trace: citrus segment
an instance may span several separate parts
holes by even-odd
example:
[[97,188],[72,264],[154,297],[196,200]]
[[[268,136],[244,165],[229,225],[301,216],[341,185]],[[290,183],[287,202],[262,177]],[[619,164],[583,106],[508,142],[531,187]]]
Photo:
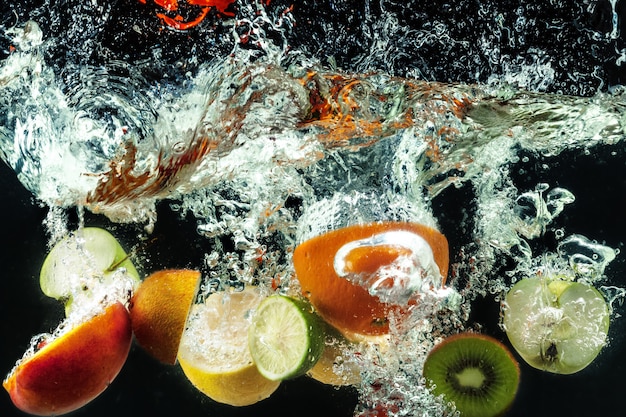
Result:
[[142,282],[131,299],[130,308],[130,313],[133,331],[136,339],[140,346],[161,362],[171,364],[175,363],[182,334],[184,330],[187,317],[198,287],[201,275],[198,271],[190,270],[164,270],[153,273]]
[[248,331],[253,313],[264,297],[259,289],[254,287],[246,287],[242,292],[220,292],[210,295],[203,304],[196,304],[192,306],[186,327],[182,337],[178,355],[179,364],[187,377],[196,388],[215,401],[235,406],[243,406],[253,404],[270,396],[280,385],[280,381],[272,381],[262,376],[253,361],[248,346]]
[[8,391],[13,402],[18,408],[27,413],[44,416],[61,415],[82,407],[101,393],[111,382],[120,371],[129,353],[132,334],[128,312],[122,304],[116,302],[100,314],[72,328],[46,344],[40,344],[41,348],[33,353],[27,353],[2,383],[4,388]]
[[[295,271],[303,293],[310,301],[320,315],[345,335],[379,335],[389,333],[388,318],[390,314],[400,313],[404,310],[400,303],[384,302],[378,297],[370,293],[365,285],[358,285],[337,273],[346,271],[352,275],[367,274],[385,269],[397,259],[405,256],[413,249],[400,243],[386,242],[379,244],[373,236],[384,236],[389,233],[404,232],[415,236],[414,240],[425,241],[427,247],[422,248],[430,253],[413,253],[418,264],[425,260],[432,259],[440,276],[437,285],[444,285],[448,270],[448,245],[445,236],[433,228],[421,224],[401,222],[386,222],[350,226],[332,231],[308,240],[296,247],[293,257]],[[338,263],[336,258],[339,251],[346,253]],[[426,270],[430,265],[420,265]],[[368,238],[374,243],[368,244]]]
[[358,365],[354,362],[345,360],[347,353],[345,348],[340,342],[335,340],[330,344],[326,345],[320,358],[311,369],[307,373],[310,377],[324,384],[338,386],[353,385],[357,385],[361,382],[360,369]]
[[264,300],[258,308],[253,318],[249,331],[249,348],[254,361],[262,375],[271,380],[283,380],[305,374],[319,359],[324,348],[324,324],[318,316],[312,312],[310,305],[299,300],[280,295],[274,295]]

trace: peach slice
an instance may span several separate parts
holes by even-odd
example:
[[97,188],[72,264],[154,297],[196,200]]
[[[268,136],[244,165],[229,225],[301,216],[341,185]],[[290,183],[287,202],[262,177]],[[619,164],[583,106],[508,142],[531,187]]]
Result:
[[44,416],[55,416],[67,413],[82,407],[103,392],[120,371],[128,355],[132,338],[131,324],[127,309],[121,303],[116,302],[94,317],[73,327],[48,343],[40,343],[39,350],[27,353],[2,383],[16,407],[27,413]]
[[130,307],[130,313],[132,326],[137,342],[149,353],[161,362],[169,364],[175,364],[179,346],[189,311],[197,291],[201,275],[199,271],[189,270],[164,270],[153,273],[142,282],[131,300]]

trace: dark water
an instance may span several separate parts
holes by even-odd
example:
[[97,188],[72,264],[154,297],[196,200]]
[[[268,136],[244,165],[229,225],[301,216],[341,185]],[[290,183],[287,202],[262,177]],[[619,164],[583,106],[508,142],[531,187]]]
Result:
[[[494,84],[506,82],[532,91],[590,97],[626,83],[626,29],[622,30],[626,1],[562,1],[498,2],[461,1],[452,3],[384,1],[377,2],[323,1],[308,0],[295,4],[282,30],[255,15],[243,2],[239,7],[236,34],[253,39],[239,49],[248,51],[249,64],[264,60],[268,50],[255,40],[272,44],[279,50],[297,51],[327,68],[366,74],[375,70],[396,76],[443,82]],[[96,93],[107,91],[109,79],[141,80],[132,91],[146,94],[156,85],[175,94],[201,70],[204,63],[229,56],[235,46],[231,22],[212,13],[199,27],[183,33],[164,28],[155,16],[159,6],[128,0],[105,2],[71,1],[53,2],[19,2],[0,6],[0,23],[4,30],[32,19],[38,21],[46,41],[41,52],[64,94],[71,96],[86,68],[108,68],[107,82],[96,83]],[[285,382],[269,400],[239,409],[218,405],[204,397],[187,382],[179,368],[160,365],[135,346],[121,374],[99,398],[73,415],[218,416],[352,416],[359,398],[356,389],[326,387],[306,378]],[[518,162],[506,163],[512,185],[522,191],[532,190],[540,181],[570,190],[577,198],[551,225],[547,234],[530,242],[535,253],[554,250],[558,240],[554,232],[565,228],[568,234],[579,233],[622,252],[626,227],[623,214],[626,206],[626,152],[622,141],[614,145],[584,146],[577,143],[553,156],[520,149]],[[40,293],[37,281],[48,238],[43,223],[47,210],[18,181],[12,169],[2,163],[0,174],[5,230],[0,263],[5,266],[0,289],[2,321],[1,368],[8,372],[27,346],[32,335],[53,329],[63,313],[59,307]],[[625,342],[622,304],[615,302],[608,344],[596,361],[582,372],[568,376],[551,375],[523,365],[519,395],[507,416],[593,416],[618,413],[622,406]],[[168,202],[157,203],[157,221],[150,236],[151,244],[141,248],[144,272],[167,267],[199,267],[210,245],[196,237],[199,219],[172,211]],[[432,198],[433,213],[451,244],[452,263],[463,269],[461,250],[471,248],[476,236],[471,232],[478,222],[475,183],[467,182],[458,187],[449,186]],[[507,337],[498,326],[498,305],[491,292],[474,300],[468,324],[505,341]],[[121,235],[131,236],[142,231],[142,226],[114,224],[104,216],[86,213],[85,223],[113,228]],[[621,254],[608,267],[603,285],[623,287],[626,265]],[[274,23],[292,3],[273,1],[266,11]],[[20,415],[6,395],[1,395],[0,411],[3,416]],[[0,33],[0,60],[10,56],[11,36]],[[508,269],[507,259],[494,263],[493,277]],[[144,105],[147,100],[129,95],[129,104]],[[68,211],[70,225],[78,224],[74,211]],[[86,81],[102,79],[96,71]],[[462,287],[463,275],[456,283]]]

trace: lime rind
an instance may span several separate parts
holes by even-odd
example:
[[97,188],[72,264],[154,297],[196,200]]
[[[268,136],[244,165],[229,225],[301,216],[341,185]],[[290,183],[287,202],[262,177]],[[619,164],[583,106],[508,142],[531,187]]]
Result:
[[261,303],[256,311],[249,329],[248,337],[250,353],[259,371],[264,377],[275,381],[288,379],[303,375],[311,369],[320,358],[324,349],[324,338],[325,334],[323,321],[313,312],[308,304],[300,300],[281,295],[275,295],[267,298]]

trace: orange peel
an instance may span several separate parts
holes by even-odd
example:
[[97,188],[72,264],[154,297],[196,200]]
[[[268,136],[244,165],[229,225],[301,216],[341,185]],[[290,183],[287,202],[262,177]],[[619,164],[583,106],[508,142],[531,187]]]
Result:
[[[335,230],[310,239],[297,246],[293,255],[294,268],[304,296],[308,298],[319,314],[346,337],[353,340],[358,339],[360,335],[371,336],[383,335],[389,332],[389,315],[403,312],[408,307],[383,302],[376,296],[369,293],[367,289],[338,275],[334,263],[337,252],[346,244],[368,238],[372,235],[392,231],[406,231],[414,233],[426,241],[432,251],[432,257],[438,268],[444,285],[448,270],[449,257],[447,240],[443,234],[431,227],[416,223],[402,222],[382,222],[354,225]],[[398,257],[404,255],[403,246],[387,245],[353,249],[344,259],[346,268],[351,273],[361,272],[369,274],[388,264]]]
[[145,279],[136,291],[130,302],[130,315],[134,334],[138,344],[159,361],[169,364],[175,364],[179,346],[189,311],[197,291],[201,275],[198,271],[185,269],[177,270],[172,269],[155,272]]

